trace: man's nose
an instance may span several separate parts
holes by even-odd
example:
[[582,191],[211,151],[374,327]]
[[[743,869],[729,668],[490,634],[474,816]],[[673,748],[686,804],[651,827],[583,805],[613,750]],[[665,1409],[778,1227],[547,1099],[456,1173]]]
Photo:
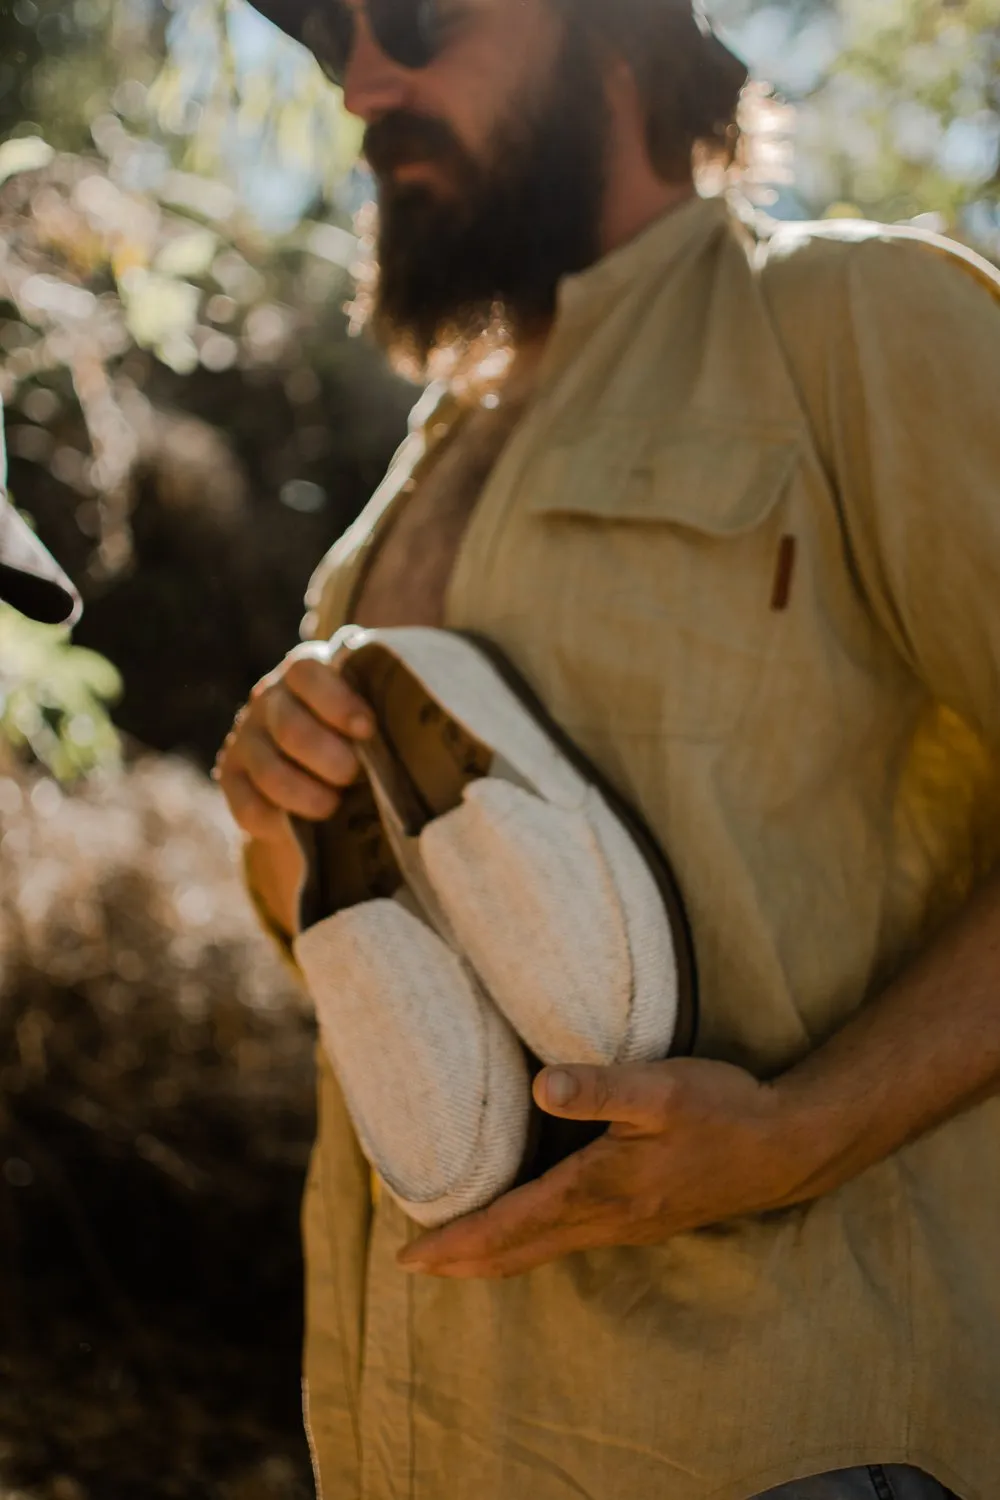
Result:
[[344,80],[344,104],[347,111],[369,125],[389,112],[407,107],[412,82],[411,71],[392,61],[379,47],[374,37],[363,9],[355,11],[355,41]]

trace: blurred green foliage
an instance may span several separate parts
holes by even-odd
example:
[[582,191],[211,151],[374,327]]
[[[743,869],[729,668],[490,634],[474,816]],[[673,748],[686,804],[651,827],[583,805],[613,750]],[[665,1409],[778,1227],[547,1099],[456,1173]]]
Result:
[[[830,66],[829,79],[809,120],[803,143],[819,160],[811,181],[812,192],[854,200],[867,216],[895,220],[927,212],[939,216],[945,229],[962,235],[1000,259],[1000,2],[994,0],[881,0],[877,7],[860,0],[845,0],[845,47]],[[820,156],[819,138],[828,142],[824,158]]]
[[116,669],[99,654],[71,644],[65,630],[29,621],[12,609],[0,604],[0,734],[14,753],[28,756],[61,782],[69,782],[98,768],[116,764],[119,758],[119,740],[107,709],[120,695],[121,681]]
[[844,211],[891,222],[928,215],[930,226],[959,237],[1000,261],[1000,0],[800,0],[777,4],[761,0],[718,0],[713,8],[756,68],[791,107],[764,122],[765,179],[769,179],[777,212],[783,216],[821,215]]
[[[0,392],[7,410],[11,479],[19,501],[80,587],[87,607],[77,638],[108,655],[122,670],[126,690],[116,716],[123,728],[155,749],[186,749],[208,763],[249,686],[295,641],[304,587],[314,563],[359,510],[398,442],[414,392],[389,374],[371,345],[348,337],[353,266],[366,249],[346,212],[332,207],[321,187],[291,169],[304,137],[342,142],[340,100],[306,56],[290,44],[259,73],[215,5],[185,4],[173,15],[160,5],[123,1],[96,5],[89,33],[38,65],[50,80],[60,76],[58,123],[37,117],[41,92],[19,88],[37,114],[0,141]],[[90,140],[66,150],[74,119]],[[294,200],[279,201],[294,177]],[[271,31],[244,6],[251,25]],[[276,87],[261,83],[273,66]]]

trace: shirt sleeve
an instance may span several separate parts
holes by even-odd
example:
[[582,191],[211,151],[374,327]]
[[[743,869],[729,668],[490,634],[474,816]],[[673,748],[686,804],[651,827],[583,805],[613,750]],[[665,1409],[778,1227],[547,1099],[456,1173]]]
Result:
[[812,258],[823,274],[790,276],[785,329],[790,358],[840,505],[856,569],[870,603],[906,661],[936,700],[953,709],[994,747],[1000,748],[1000,278],[987,265],[949,253],[944,242],[875,232],[870,237],[816,247]]

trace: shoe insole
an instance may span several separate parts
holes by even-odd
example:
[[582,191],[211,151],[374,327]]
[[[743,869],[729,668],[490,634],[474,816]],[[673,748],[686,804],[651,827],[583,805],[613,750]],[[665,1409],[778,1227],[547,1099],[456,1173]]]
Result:
[[[362,649],[345,663],[344,676],[374,709],[380,730],[375,749],[379,749],[401,811],[405,811],[408,830],[415,836],[426,823],[460,805],[465,785],[489,773],[493,754],[444,711],[400,662],[377,644]],[[380,819],[377,804],[368,781],[363,776],[344,792],[335,816],[314,830],[315,866],[304,921],[307,926],[322,917],[373,898],[395,896],[404,882]]]
[[374,709],[386,750],[393,759],[400,779],[406,778],[409,805],[415,812],[413,835],[424,824],[460,806],[465,785],[490,773],[493,753],[447,713],[403,664],[378,644],[360,648],[345,665],[343,674]]
[[382,826],[375,800],[368,782],[362,778],[344,790],[339,807],[331,819],[315,828],[315,887],[313,898],[317,910],[306,924],[370,899],[393,897],[402,883],[402,878]]

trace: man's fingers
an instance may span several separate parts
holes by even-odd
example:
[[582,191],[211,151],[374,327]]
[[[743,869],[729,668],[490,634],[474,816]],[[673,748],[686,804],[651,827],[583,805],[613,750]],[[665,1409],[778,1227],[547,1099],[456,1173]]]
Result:
[[573,1253],[610,1247],[623,1242],[621,1234],[614,1226],[597,1223],[582,1223],[555,1227],[514,1246],[488,1253],[478,1258],[425,1264],[409,1263],[402,1268],[414,1272],[446,1279],[502,1279],[522,1275]]
[[268,735],[259,730],[246,730],[242,737],[239,750],[241,767],[249,777],[258,793],[284,812],[311,821],[323,821],[331,817],[339,804],[338,793],[283,756]]
[[262,700],[259,710],[275,744],[284,756],[323,782],[338,788],[346,787],[356,779],[359,769],[358,759],[347,740],[318,720],[301,699],[280,686]]
[[479,1264],[510,1254],[549,1235],[585,1224],[601,1209],[599,1203],[590,1197],[585,1189],[595,1150],[592,1146],[561,1163],[540,1178],[503,1196],[485,1209],[435,1231],[423,1235],[402,1253],[399,1264],[406,1269],[436,1272],[448,1265]]
[[540,1108],[555,1116],[588,1121],[604,1121],[651,1130],[661,1129],[665,1123],[674,1089],[674,1082],[668,1064],[656,1063],[614,1067],[570,1066],[544,1069],[534,1082],[534,1096]]
[[485,1209],[420,1237],[401,1254],[399,1262],[404,1269],[433,1271],[446,1265],[478,1262],[517,1246],[559,1218],[563,1197],[543,1178],[502,1197]]
[[287,834],[289,824],[286,814],[258,792],[246,772],[234,772],[218,779],[222,782],[226,798],[232,815],[237,824],[249,837],[262,843],[275,842]]
[[399,1266],[408,1271],[455,1279],[508,1277],[518,1275],[576,1251],[600,1248],[629,1241],[630,1225],[623,1219],[621,1206],[603,1181],[610,1160],[606,1143],[599,1142],[561,1163],[537,1181],[504,1196],[486,1209],[414,1241],[399,1257]]
[[241,827],[257,838],[250,825],[275,827],[275,820],[250,799],[243,781],[248,778],[258,796],[282,813],[318,822],[331,817],[339,803],[338,790],[353,783],[359,771],[358,760],[349,741],[368,738],[376,727],[371,709],[348,687],[330,666],[328,644],[310,643],[295,649],[275,670],[257,684],[220,752],[215,773]]
[[374,730],[374,717],[370,708],[342,679],[315,648],[303,647],[293,654],[281,668],[281,681],[319,720],[339,733],[355,738],[367,738]]

